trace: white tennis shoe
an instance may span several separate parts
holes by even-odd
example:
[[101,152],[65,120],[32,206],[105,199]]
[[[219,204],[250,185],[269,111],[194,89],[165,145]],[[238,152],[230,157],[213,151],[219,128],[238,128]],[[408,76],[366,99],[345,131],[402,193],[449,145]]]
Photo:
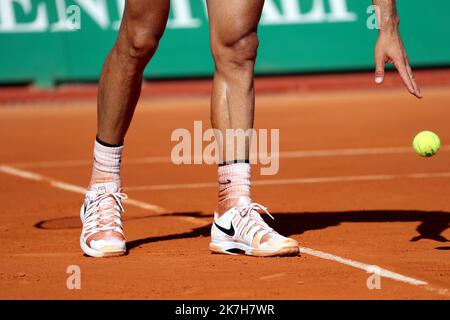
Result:
[[252,256],[290,256],[299,254],[299,245],[296,240],[282,236],[266,224],[266,223],[258,212],[260,210],[272,217],[265,207],[257,203],[252,203],[248,197],[240,197],[237,206],[232,208],[219,217],[217,213],[214,214],[214,221],[211,231],[211,242],[209,246],[210,250],[214,253],[233,254],[237,254],[241,253]]
[[118,256],[126,253],[126,242],[123,231],[121,217],[124,210],[121,201],[127,198],[125,194],[120,192],[116,183],[100,183],[94,185],[87,191],[85,201],[80,211],[80,215],[83,226],[80,241],[81,248],[86,255],[94,257]]

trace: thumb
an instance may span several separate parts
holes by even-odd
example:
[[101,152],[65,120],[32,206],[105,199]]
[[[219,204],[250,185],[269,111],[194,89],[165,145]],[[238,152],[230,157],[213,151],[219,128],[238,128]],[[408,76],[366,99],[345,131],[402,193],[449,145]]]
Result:
[[376,66],[375,77],[375,81],[377,84],[381,84],[384,80],[385,68],[385,60],[383,55],[378,55],[376,58]]

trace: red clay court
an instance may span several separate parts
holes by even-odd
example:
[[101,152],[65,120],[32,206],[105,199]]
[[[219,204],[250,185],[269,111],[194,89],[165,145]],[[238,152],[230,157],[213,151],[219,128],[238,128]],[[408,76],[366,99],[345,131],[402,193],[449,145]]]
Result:
[[[170,162],[171,132],[178,127],[192,130],[194,121],[199,120],[209,123],[209,81],[148,83],[126,141],[123,169],[124,191],[131,197],[125,204],[124,219],[129,251],[127,257],[96,259],[83,256],[79,246],[80,221],[78,213],[91,170],[91,154],[96,125],[95,86],[67,86],[50,93],[24,88],[0,89],[0,139],[1,237],[0,299],[7,299],[318,299],[450,299],[450,125],[450,72],[446,70],[418,70],[417,77],[425,97],[420,101],[408,95],[395,74],[388,74],[384,88],[375,88],[371,73],[257,79],[256,128],[280,128],[280,170],[277,176],[260,176],[257,166],[253,171],[253,196],[273,213],[277,230],[301,243],[301,256],[286,258],[258,258],[209,254],[208,250],[210,226],[216,201],[216,166],[200,165],[175,165]],[[418,157],[410,147],[415,133],[426,129],[435,131],[441,137],[442,147],[438,156],[426,159]],[[81,267],[82,290],[66,289],[67,269],[71,264]],[[375,264],[381,277],[381,289],[368,290],[367,283]]]

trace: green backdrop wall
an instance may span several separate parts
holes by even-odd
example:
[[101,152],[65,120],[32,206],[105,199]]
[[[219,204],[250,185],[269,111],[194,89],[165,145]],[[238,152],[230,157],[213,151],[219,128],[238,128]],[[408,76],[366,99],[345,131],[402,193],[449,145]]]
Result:
[[[0,83],[34,82],[42,86],[48,86],[61,81],[85,81],[97,80],[104,59],[115,40],[125,0],[0,0]],[[373,49],[377,33],[374,27],[373,11],[370,0],[266,0],[259,31],[261,43],[256,70],[258,74],[313,72],[369,69],[373,67]],[[204,0],[172,0],[170,18],[167,31],[161,42],[159,50],[145,72],[147,78],[170,78],[210,76],[214,69],[209,49],[208,24]],[[450,0],[398,0],[401,19],[401,29],[412,65],[421,67],[450,65]]]

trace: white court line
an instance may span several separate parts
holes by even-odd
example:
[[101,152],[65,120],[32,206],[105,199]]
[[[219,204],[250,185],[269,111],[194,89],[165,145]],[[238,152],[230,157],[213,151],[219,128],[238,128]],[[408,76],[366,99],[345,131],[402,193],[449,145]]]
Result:
[[300,252],[306,254],[322,259],[332,261],[353,267],[358,269],[363,270],[371,274],[376,274],[382,277],[409,284],[416,286],[422,286],[425,290],[433,292],[443,296],[450,297],[449,290],[445,288],[437,288],[428,284],[427,282],[422,280],[409,277],[399,274],[380,267],[376,265],[370,265],[324,252],[305,247],[300,247]]
[[[376,266],[370,265],[344,258],[332,254],[304,247],[300,247],[300,252],[306,254],[314,256],[322,259],[329,260],[346,265],[372,273],[376,273],[383,277],[416,286],[423,286],[426,290],[435,292],[438,294],[448,296],[448,289],[443,289],[435,288],[431,286],[425,281],[405,276]],[[29,180],[47,183],[53,187],[64,190],[84,194],[85,188],[31,172],[4,165],[0,165],[0,172]],[[136,200],[127,201],[130,204],[145,209],[151,210],[160,213],[167,212],[164,208]],[[200,220],[196,218],[192,218],[188,221],[194,222],[193,219]],[[200,222],[204,225],[204,220]]]
[[[4,165],[0,165],[0,172],[14,176],[34,181],[42,182],[46,183],[55,188],[73,192],[83,194],[86,192],[86,188],[54,179],[46,176],[31,172]],[[139,208],[152,211],[156,213],[164,213],[168,212],[168,210],[159,206],[137,200],[128,198],[126,201],[126,203]]]
[[[375,155],[398,154],[413,153],[412,147],[386,147],[384,148],[361,148],[339,149],[332,149],[296,151],[279,152],[280,158],[310,158],[323,157],[346,156],[358,156]],[[440,151],[450,151],[450,145],[444,145],[446,146],[441,146]]]
[[[349,182],[366,181],[382,181],[398,179],[415,179],[438,178],[450,178],[450,172],[444,172],[440,173],[418,173],[398,175],[389,174],[379,175],[346,176],[326,177],[304,178],[280,179],[254,180],[251,185],[269,186],[274,185],[310,184]],[[125,188],[127,191],[162,190],[194,189],[217,187],[217,183],[189,183],[185,184],[169,184],[151,185],[133,186]]]
[[349,266],[366,271],[366,272],[374,274],[375,273],[383,277],[402,282],[417,286],[425,285],[429,284],[427,282],[398,274],[374,265],[370,265],[352,260],[340,257],[335,255],[320,251],[304,247],[300,247],[300,252],[306,254],[314,256],[322,259],[334,261]]
[[[362,148],[340,149],[305,150],[303,151],[291,151],[281,152],[277,155],[281,158],[314,158],[327,157],[350,156],[386,155],[391,154],[405,154],[413,152],[411,147],[387,147],[385,148]],[[12,166],[20,168],[44,168],[67,167],[71,167],[88,166],[92,165],[92,160],[67,160],[65,161],[50,161],[28,162],[24,162],[11,164]],[[155,156],[151,157],[147,157],[126,159],[124,161],[127,165],[146,164],[152,164],[171,163],[171,158],[168,156]],[[441,146],[441,152],[450,151],[450,145]],[[274,158],[277,154],[275,153],[270,155]]]

